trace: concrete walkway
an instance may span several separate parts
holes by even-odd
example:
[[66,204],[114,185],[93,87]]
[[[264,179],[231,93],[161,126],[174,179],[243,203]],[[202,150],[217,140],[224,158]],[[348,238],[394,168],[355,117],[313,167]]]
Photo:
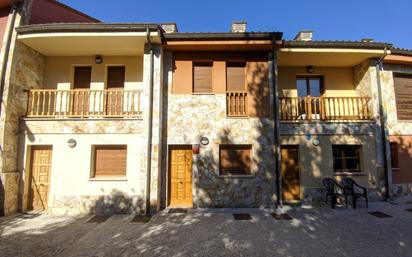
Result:
[[[155,216],[147,223],[132,223],[133,215],[115,215],[102,223],[87,223],[88,217],[60,217],[45,215],[23,215],[0,219],[0,256],[363,256],[412,256],[412,212],[405,211],[412,208],[412,198],[403,198],[394,203],[372,203],[368,211],[361,203],[357,210],[342,208],[333,210],[328,207],[312,207],[308,206],[284,209],[293,219],[291,220],[275,220],[268,210],[249,209],[215,210],[193,210],[186,214],[172,214],[163,212]],[[247,212],[251,214],[252,220],[237,221],[233,219],[233,212]],[[380,211],[393,216],[388,218],[378,218],[369,214],[370,211]]]

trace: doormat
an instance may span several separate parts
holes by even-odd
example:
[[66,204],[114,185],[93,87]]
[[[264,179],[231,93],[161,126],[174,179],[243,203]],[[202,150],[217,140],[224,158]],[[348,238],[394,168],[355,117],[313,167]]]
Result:
[[405,210],[412,213],[412,209],[407,209]]
[[168,213],[187,213],[188,211],[188,209],[184,208],[172,208],[174,209],[170,209],[169,208]]
[[137,215],[130,221],[133,223],[146,223],[150,221],[152,216],[153,215]]
[[374,212],[367,212],[370,214],[376,217],[381,218],[386,218],[393,217],[383,212],[377,211]]
[[87,222],[88,223],[97,223],[99,224],[104,222],[108,220],[112,215],[94,215],[94,216],[90,218]]
[[272,213],[271,215],[274,219],[279,220],[292,220],[292,217],[289,215],[285,213]]
[[237,213],[233,214],[234,219],[237,220],[252,220],[252,218],[250,214],[246,213]]

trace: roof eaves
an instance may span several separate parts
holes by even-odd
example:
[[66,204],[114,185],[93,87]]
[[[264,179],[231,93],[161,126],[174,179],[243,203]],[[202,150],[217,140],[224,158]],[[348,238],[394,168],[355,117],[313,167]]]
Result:
[[175,33],[166,33],[164,36],[166,40],[174,41],[187,40],[230,40],[251,39],[269,39],[282,40],[283,32],[246,32],[242,33],[224,32],[177,32]]
[[401,55],[412,56],[412,49],[400,48],[396,48],[396,47],[391,49],[391,54]]
[[288,41],[285,40],[283,43],[283,47],[288,48],[347,48],[370,49],[383,49],[387,48],[388,49],[392,48],[392,44],[379,42],[373,42],[351,41],[298,41],[294,40]]
[[161,28],[158,24],[154,23],[51,23],[49,24],[41,24],[21,26],[16,28],[17,33],[21,35],[28,34],[52,33],[67,32],[130,32],[137,32],[144,31],[148,29],[152,31],[155,30],[161,30]]

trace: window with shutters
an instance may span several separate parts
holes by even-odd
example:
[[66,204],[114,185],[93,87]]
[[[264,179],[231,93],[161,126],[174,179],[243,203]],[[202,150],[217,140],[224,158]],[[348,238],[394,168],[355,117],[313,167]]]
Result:
[[333,166],[334,172],[359,172],[361,171],[360,164],[360,154],[361,146],[357,145],[334,145],[332,146],[333,152]]
[[126,175],[127,151],[127,145],[94,145],[94,169],[92,177],[108,177],[113,176],[122,177]]
[[122,88],[124,87],[125,79],[125,67],[123,66],[110,66],[108,67],[107,76],[107,88],[109,89]]
[[219,151],[220,163],[220,175],[251,175],[251,157],[252,145],[220,145]]
[[212,84],[212,74],[213,62],[194,62],[193,65],[193,93],[200,94],[204,94],[213,93]]
[[74,79],[73,88],[76,89],[88,89],[90,88],[91,80],[91,70],[92,70],[90,66],[78,66],[74,68]]
[[396,105],[397,112],[397,116],[398,120],[403,120],[412,121],[412,74],[408,74],[394,73],[394,86]]
[[246,64],[243,62],[228,62],[226,65],[226,79],[227,91],[230,92],[242,92],[246,91],[245,81],[246,73],[246,68],[245,70]]

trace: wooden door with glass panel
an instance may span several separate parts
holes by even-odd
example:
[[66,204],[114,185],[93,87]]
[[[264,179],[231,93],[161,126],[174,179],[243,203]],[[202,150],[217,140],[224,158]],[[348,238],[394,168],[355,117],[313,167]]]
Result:
[[321,115],[321,109],[320,98],[323,93],[323,80],[322,76],[297,76],[296,80],[296,84],[299,100],[298,104],[299,104],[300,115],[305,115],[305,119],[320,118],[315,116]]
[[192,150],[189,148],[183,148],[172,148],[170,151],[170,157],[169,194],[169,205],[175,207],[177,206],[182,207],[192,207]]

